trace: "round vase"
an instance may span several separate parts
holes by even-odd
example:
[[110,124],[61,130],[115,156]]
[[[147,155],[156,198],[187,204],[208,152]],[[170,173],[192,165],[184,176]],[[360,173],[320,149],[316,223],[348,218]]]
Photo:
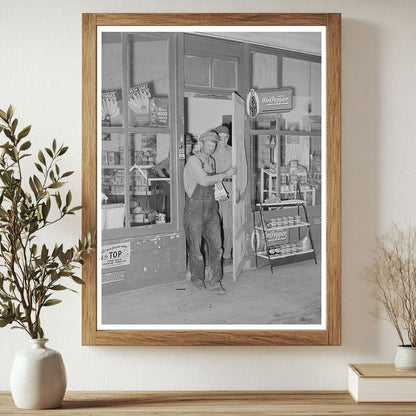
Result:
[[47,339],[31,339],[31,349],[17,352],[12,369],[10,383],[11,391],[16,407],[24,409],[47,409],[59,407],[61,405],[66,389],[66,373],[62,357],[60,353],[45,346]]
[[408,346],[398,346],[396,356],[394,362],[396,369],[400,371],[416,371],[416,347]]

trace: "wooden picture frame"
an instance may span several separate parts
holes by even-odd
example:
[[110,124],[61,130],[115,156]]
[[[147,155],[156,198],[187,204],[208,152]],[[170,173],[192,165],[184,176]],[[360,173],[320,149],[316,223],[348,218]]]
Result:
[[97,28],[101,26],[160,26],[162,32],[168,26],[237,26],[241,27],[260,26],[285,26],[290,27],[315,26],[324,27],[326,35],[326,197],[326,286],[323,291],[326,305],[326,321],[323,329],[315,330],[267,330],[213,329],[189,330],[185,328],[156,330],[98,329],[97,322],[97,305],[100,300],[97,296],[97,252],[87,259],[83,268],[83,278],[86,282],[82,291],[82,345],[171,345],[204,346],[275,345],[341,345],[341,295],[340,291],[341,267],[341,165],[340,151],[341,147],[341,97],[340,93],[341,79],[340,71],[341,63],[341,15],[334,13],[306,14],[121,14],[83,14],[82,65],[82,138],[83,142],[82,153],[83,172],[82,191],[82,202],[83,208],[82,227],[83,233],[97,228],[97,49]]

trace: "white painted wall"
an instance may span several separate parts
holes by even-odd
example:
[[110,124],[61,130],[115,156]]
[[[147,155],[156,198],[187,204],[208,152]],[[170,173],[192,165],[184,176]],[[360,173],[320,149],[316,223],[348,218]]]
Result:
[[[373,321],[369,314],[373,304],[367,286],[359,277],[359,272],[370,260],[371,250],[376,234],[386,230],[392,219],[403,226],[416,221],[415,165],[416,145],[416,78],[414,74],[416,51],[413,45],[416,34],[416,2],[409,0],[266,0],[259,2],[244,0],[213,0],[209,2],[192,0],[63,0],[0,0],[0,109],[13,102],[23,125],[33,123],[31,138],[35,148],[46,145],[55,137],[71,146],[64,165],[77,171],[70,183],[76,200],[80,200],[81,168],[81,12],[342,12],[342,31],[342,347],[81,347],[81,297],[71,293],[65,294],[63,304],[53,307],[45,314],[44,321],[51,347],[61,351],[65,361],[68,375],[68,390],[154,390],[345,389],[347,381],[346,364],[350,362],[392,362],[397,340],[389,324]],[[0,390],[7,390],[10,371],[15,351],[26,347],[27,339],[22,332],[0,329]],[[78,238],[80,231],[80,215],[68,221],[48,236],[68,244]]]

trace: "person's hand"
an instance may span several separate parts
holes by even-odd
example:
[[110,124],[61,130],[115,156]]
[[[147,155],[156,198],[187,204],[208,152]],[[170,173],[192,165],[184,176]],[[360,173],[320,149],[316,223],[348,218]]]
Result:
[[237,170],[235,166],[232,166],[228,168],[225,173],[226,177],[231,177],[231,176],[236,174],[237,172]]

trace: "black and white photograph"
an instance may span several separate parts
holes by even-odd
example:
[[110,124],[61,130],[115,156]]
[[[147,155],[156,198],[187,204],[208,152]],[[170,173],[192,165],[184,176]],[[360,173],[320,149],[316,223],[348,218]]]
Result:
[[325,120],[326,116],[325,27],[118,27],[102,26],[97,33],[97,211],[98,226],[97,297],[98,329],[326,329],[326,245],[325,184],[326,154]]

